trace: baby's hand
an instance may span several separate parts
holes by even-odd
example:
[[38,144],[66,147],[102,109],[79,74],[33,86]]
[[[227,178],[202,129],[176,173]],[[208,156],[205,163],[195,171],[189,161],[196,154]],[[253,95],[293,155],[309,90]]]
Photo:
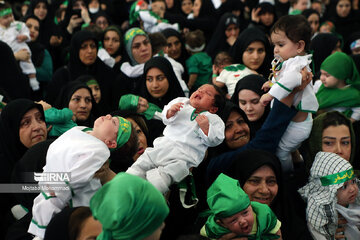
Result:
[[44,111],[48,110],[48,109],[52,108],[52,106],[46,102],[42,100],[38,101],[40,102],[35,102],[35,103],[43,105],[42,106]]
[[18,34],[16,38],[19,43],[20,43],[25,41],[29,38],[25,35],[20,34],[19,36]]
[[267,106],[271,101],[272,99],[273,101],[273,96],[272,96],[268,93],[264,94],[263,94],[260,99],[260,103],[264,106]]
[[173,104],[167,112],[166,117],[168,119],[172,117],[183,107],[184,103],[175,103],[177,104]]
[[209,122],[208,118],[204,115],[200,115],[200,114],[195,118],[197,119],[195,119],[199,126],[206,136],[208,136],[209,126]]
[[137,107],[137,113],[142,113],[146,111],[149,107],[148,101],[145,98],[139,97],[139,99]]
[[269,91],[272,85],[272,82],[270,81],[266,81],[263,85],[261,89],[266,92]]

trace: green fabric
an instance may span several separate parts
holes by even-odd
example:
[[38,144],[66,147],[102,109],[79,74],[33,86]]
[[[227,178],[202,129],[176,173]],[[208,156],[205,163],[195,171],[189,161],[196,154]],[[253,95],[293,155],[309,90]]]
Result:
[[0,110],[2,110],[6,105],[2,102],[0,100]]
[[0,10],[0,17],[6,16],[7,15],[12,14],[12,9],[11,8],[8,8]]
[[205,84],[209,83],[209,79],[211,79],[212,73],[212,60],[210,56],[207,53],[203,52],[198,52],[200,53],[193,54],[190,58],[186,60],[186,66],[189,74],[197,74],[197,78],[191,90],[193,91],[195,90],[202,85]]
[[290,15],[299,15],[303,12],[302,11],[298,9],[295,9],[288,14]]
[[92,79],[86,82],[87,87],[88,86],[93,85],[98,85],[99,86],[98,82],[94,79]]
[[156,111],[157,112],[162,113],[162,109],[156,105],[152,103],[148,103],[149,105],[148,109],[143,113],[140,114],[144,115],[147,120],[151,120],[153,117]]
[[207,191],[207,201],[210,211],[208,211],[210,214],[205,225],[206,230],[208,237],[213,238],[218,238],[227,233],[230,231],[216,223],[216,220],[229,217],[235,214],[244,210],[249,207],[250,203],[249,197],[247,195],[242,189],[238,180],[233,179],[222,173],[221,173]]
[[[325,85],[321,85],[316,95],[319,105],[319,110],[322,109],[338,107],[346,107],[350,108],[355,107],[360,107],[360,91],[356,89],[352,86],[348,86],[343,88],[327,88],[323,86]],[[352,113],[348,113],[346,117],[350,117]]]
[[49,52],[45,48],[44,53],[44,58],[42,63],[40,67],[36,67],[36,77],[38,81],[43,82],[49,82],[52,80],[53,70],[53,64],[51,56]]
[[57,137],[61,135],[70,129],[78,125],[72,120],[73,114],[73,113],[69,108],[65,108],[60,110],[55,108],[51,108],[44,111],[45,117],[45,121],[48,128],[51,124],[52,127],[48,135]]
[[129,140],[131,133],[131,124],[129,121],[124,118],[118,116],[114,116],[118,118],[119,122],[119,128],[117,138],[117,145],[115,149],[117,149],[121,147]]
[[136,1],[131,5],[129,13],[129,23],[130,27],[134,22],[136,22],[139,16],[139,7],[137,7],[138,3],[142,1]]
[[102,224],[103,232],[97,238],[97,240],[130,240],[141,240],[150,235],[162,224],[169,212],[169,209],[163,196],[154,186],[147,181],[139,177],[125,173],[120,173],[95,193],[90,202],[90,208],[95,219],[99,220]]
[[242,64],[239,64],[235,65],[230,65],[225,67],[224,70],[230,71],[232,72],[236,72],[240,70],[244,70],[246,67],[246,66]]
[[352,58],[346,54],[342,52],[335,52],[326,58],[322,63],[320,69],[325,71],[331,75],[337,78],[337,79],[344,80],[347,84],[352,86],[359,90],[360,90],[360,76],[355,64]]
[[[324,128],[323,123],[324,125],[324,120],[326,119],[328,114],[333,112],[326,112],[319,115],[315,118],[314,117],[312,129],[309,138],[302,144],[301,149],[304,151],[301,151],[303,156],[304,156],[305,164],[307,173],[310,173],[310,170],[313,162],[317,153],[321,151],[322,151],[322,135]],[[355,135],[352,124],[350,120],[348,120],[348,125],[350,126],[351,146],[351,150],[350,163],[353,163],[354,161],[355,152],[356,148],[355,139]],[[338,112],[337,112],[337,114],[342,114]]]
[[139,98],[140,97],[132,94],[125,94],[127,95],[123,95],[120,99],[118,107],[119,110],[125,110],[136,111],[137,109]]
[[338,173],[325,176],[321,177],[320,179],[322,186],[328,186],[330,185],[343,183],[354,178],[355,177],[353,168],[348,170],[344,171]]

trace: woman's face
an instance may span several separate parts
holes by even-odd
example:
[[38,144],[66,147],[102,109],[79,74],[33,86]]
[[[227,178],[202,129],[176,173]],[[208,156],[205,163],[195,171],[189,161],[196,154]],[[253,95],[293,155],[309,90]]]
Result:
[[80,225],[82,225],[79,229],[78,236],[77,234],[76,240],[90,240],[94,239],[95,240],[98,235],[102,232],[102,224],[98,221],[96,220],[91,216],[84,220],[84,222]]
[[351,1],[347,0],[339,0],[336,6],[336,11],[339,17],[343,17],[343,18],[348,16],[351,10]]
[[320,23],[319,25],[320,20],[319,16],[316,14],[314,13],[310,15],[307,20],[308,20],[308,21],[310,25],[312,30],[312,34],[315,34],[319,29]]
[[156,98],[160,98],[164,96],[167,92],[169,88],[169,83],[167,78],[163,72],[158,68],[152,68],[147,72],[146,77],[146,86],[148,91],[152,97]]
[[194,3],[193,7],[192,9],[194,18],[198,17],[199,15],[202,3],[201,0],[195,0]]
[[246,66],[252,70],[256,71],[263,63],[266,54],[265,47],[263,43],[259,41],[255,41],[248,45],[248,46],[244,52],[242,58],[242,60],[245,66]]
[[261,118],[264,113],[265,108],[260,102],[260,96],[256,93],[251,90],[246,89],[242,89],[244,90],[239,91],[238,95],[239,99],[239,107],[244,111],[247,116],[249,121],[252,122],[252,121],[256,121]]
[[45,19],[47,15],[47,10],[48,12],[46,4],[43,2],[39,2],[35,7],[34,11],[34,15],[38,17],[41,21]]
[[343,158],[349,161],[351,156],[351,137],[349,127],[345,125],[339,125],[337,126],[330,126],[323,130],[322,137],[322,151],[335,153],[342,157]]
[[38,21],[36,19],[32,18],[28,18],[26,21],[26,25],[29,29],[30,33],[30,37],[32,42],[36,41],[39,35],[39,29],[40,25]]
[[112,31],[110,30],[105,33],[104,40],[104,47],[109,54],[112,55],[116,53],[120,47],[120,36],[116,33],[118,32]]
[[170,57],[176,60],[176,59],[180,58],[181,54],[181,49],[182,45],[179,39],[175,36],[171,36],[167,38],[168,49],[168,53],[169,57]]
[[86,121],[89,117],[91,112],[92,106],[91,95],[87,88],[81,88],[74,92],[74,93],[71,97],[68,108],[72,111],[76,118],[76,121]]
[[87,86],[91,89],[93,97],[94,97],[96,103],[98,104],[100,102],[101,98],[101,90],[99,85],[97,84],[91,84]]
[[262,24],[268,27],[272,25],[274,22],[274,14],[270,12],[266,12],[264,13],[260,15],[259,14],[260,21]]
[[107,19],[105,18],[107,17],[101,16],[100,16],[96,19],[95,24],[99,27],[104,31],[109,25],[109,23]]
[[278,185],[277,181],[276,176],[272,168],[267,165],[264,165],[255,171],[244,184],[243,189],[248,195],[250,199],[250,201],[254,201],[269,205],[270,206],[276,196],[278,192]]
[[232,36],[236,38],[238,37],[240,30],[238,26],[235,25],[237,24],[229,24],[226,29],[225,31],[225,35],[227,39],[228,38]]
[[132,54],[135,61],[139,64],[141,64],[147,62],[152,56],[152,52],[151,45],[149,40],[146,36],[140,35],[139,35],[135,37],[132,43]]
[[47,138],[47,130],[43,115],[42,114],[37,108],[32,108],[34,109],[29,110],[22,118],[20,122],[19,131],[19,137],[22,144],[27,148],[29,148],[38,143],[46,140]]
[[250,130],[247,124],[243,118],[238,112],[234,111],[232,112],[231,112],[226,122],[225,127],[225,141],[227,146],[231,149],[235,149],[243,146],[249,142],[250,138]]
[[97,47],[94,40],[85,40],[81,45],[79,52],[79,57],[82,63],[87,66],[91,65],[94,63],[95,63],[97,55]]
[[193,2],[190,0],[183,0],[181,4],[181,8],[184,14],[185,13],[187,15],[191,13],[192,11],[193,6]]
[[144,133],[140,127],[133,119],[129,118],[126,119],[129,120],[134,128],[138,138],[138,145],[139,147],[137,153],[133,156],[133,160],[136,161],[139,157],[139,156],[143,154],[145,150],[148,146],[147,143],[147,139]]

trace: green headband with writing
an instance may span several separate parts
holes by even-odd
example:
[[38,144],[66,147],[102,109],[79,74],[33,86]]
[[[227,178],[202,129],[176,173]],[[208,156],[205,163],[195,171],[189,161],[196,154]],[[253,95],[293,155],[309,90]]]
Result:
[[322,184],[322,186],[326,186],[343,183],[354,178],[354,171],[353,169],[349,169],[341,172],[325,176],[321,177],[320,180]]
[[97,81],[94,79],[92,79],[86,82],[87,87],[88,86],[93,85],[99,85]]
[[6,16],[7,15],[12,14],[12,9],[10,8],[5,8],[7,9],[0,10],[0,17]]
[[121,147],[129,140],[131,133],[131,123],[127,120],[124,118],[118,116],[114,116],[118,118],[119,122],[119,128],[117,138],[116,140],[117,144],[116,149],[120,148]]

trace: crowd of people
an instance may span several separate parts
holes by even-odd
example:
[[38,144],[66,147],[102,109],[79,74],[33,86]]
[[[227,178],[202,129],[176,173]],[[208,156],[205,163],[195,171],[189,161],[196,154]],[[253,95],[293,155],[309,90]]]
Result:
[[[360,183],[357,179],[360,169],[360,59],[360,1],[355,0],[40,0],[0,1],[0,46],[1,50],[0,105],[0,159],[3,171],[0,177],[0,238],[8,240],[67,240],[102,239],[106,240],[279,239],[360,239]],[[25,188],[34,187],[38,191],[29,191]],[[62,175],[56,179],[45,176]]]

